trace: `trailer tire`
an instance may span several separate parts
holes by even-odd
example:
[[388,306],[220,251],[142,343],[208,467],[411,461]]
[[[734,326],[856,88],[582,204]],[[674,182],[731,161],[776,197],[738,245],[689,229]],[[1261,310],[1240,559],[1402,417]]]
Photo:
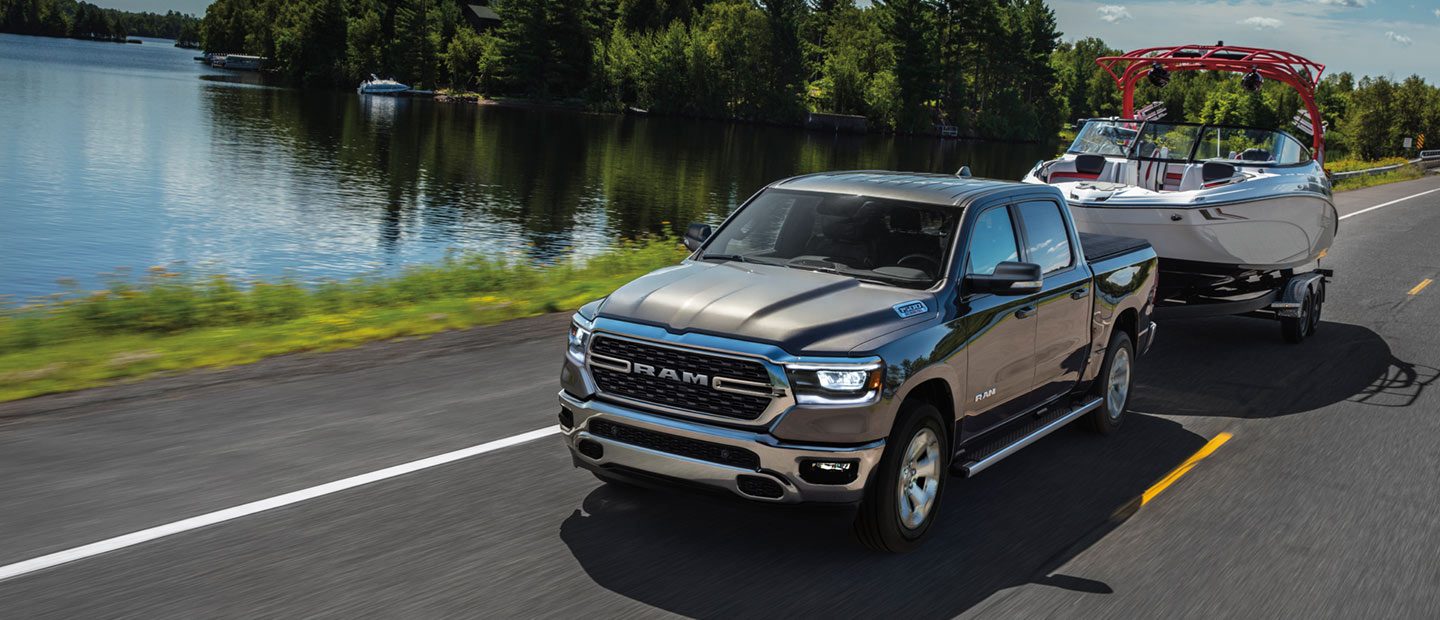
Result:
[[1100,434],[1110,434],[1118,430],[1123,423],[1125,411],[1132,391],[1136,357],[1133,343],[1129,334],[1117,328],[1112,334],[1106,352],[1101,372],[1096,381],[1096,394],[1102,401],[1101,406],[1085,417],[1085,428]]
[[[854,522],[854,532],[862,544],[875,551],[897,553],[911,551],[919,545],[936,521],[949,473],[950,451],[943,419],[937,408],[930,403],[907,403],[897,419],[883,455],[868,483]],[[916,495],[929,498],[921,510],[906,490],[911,486],[916,487]],[[912,522],[906,524],[906,513]],[[918,524],[914,518],[918,512]]]
[[1323,304],[1323,279],[1314,287],[1307,287],[1299,309],[1299,315],[1294,317],[1280,317],[1282,337],[1289,343],[1299,343],[1310,337],[1318,326]]

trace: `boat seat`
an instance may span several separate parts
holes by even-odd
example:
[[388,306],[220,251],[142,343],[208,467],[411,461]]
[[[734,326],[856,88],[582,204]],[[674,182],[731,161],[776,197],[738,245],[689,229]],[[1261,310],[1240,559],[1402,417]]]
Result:
[[1228,183],[1236,176],[1237,170],[1233,165],[1219,162],[1203,162],[1201,169],[1201,178],[1204,188],[1214,187]]
[[1107,160],[1103,156],[1091,154],[1080,154],[1073,161],[1074,170],[1053,170],[1047,179],[1050,183],[1067,181],[1088,180],[1098,180],[1107,167]]

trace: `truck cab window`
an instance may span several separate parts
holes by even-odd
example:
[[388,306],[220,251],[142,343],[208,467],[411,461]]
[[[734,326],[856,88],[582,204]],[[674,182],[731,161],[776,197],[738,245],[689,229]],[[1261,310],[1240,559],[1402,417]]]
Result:
[[1047,274],[1070,267],[1073,263],[1073,253],[1071,249],[1070,236],[1057,204],[1049,201],[1036,201],[1019,204],[1019,209],[1026,240],[1028,260],[1041,266],[1043,273]]
[[1018,261],[1019,255],[1013,224],[1007,208],[998,206],[983,213],[976,219],[976,225],[969,244],[969,273],[980,275],[992,275],[1001,262]]

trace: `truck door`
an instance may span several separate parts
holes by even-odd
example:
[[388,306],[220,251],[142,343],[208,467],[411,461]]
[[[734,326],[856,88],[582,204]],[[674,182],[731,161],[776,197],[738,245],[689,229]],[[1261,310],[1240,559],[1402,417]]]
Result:
[[1068,392],[1080,379],[1088,353],[1093,290],[1089,271],[1084,264],[1080,249],[1072,243],[1073,237],[1058,203],[1044,199],[1022,203],[1016,206],[1020,221],[1019,229],[1024,251],[1025,261],[1041,265],[1044,276],[1044,286],[1037,299],[1038,312],[1035,346],[1035,396],[1042,402]]
[[[1035,296],[1010,296],[982,293],[965,295],[961,302],[965,307],[958,327],[967,341],[967,393],[956,396],[962,405],[964,433],[972,436],[992,428],[1027,408],[1034,381],[1036,322]],[[965,274],[992,275],[1000,262],[1020,260],[1020,245],[1011,207],[1002,205],[987,209],[980,214],[966,245]]]

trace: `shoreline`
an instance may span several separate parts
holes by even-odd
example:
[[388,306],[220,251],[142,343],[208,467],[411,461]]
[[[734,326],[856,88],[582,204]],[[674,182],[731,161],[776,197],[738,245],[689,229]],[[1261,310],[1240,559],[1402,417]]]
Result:
[[[1064,139],[1064,130],[1047,140],[1026,141],[963,135],[945,135],[938,129],[925,132],[911,132],[872,128],[868,125],[862,130],[815,127],[804,121],[788,122],[707,116],[673,113],[652,112],[647,110],[629,109],[622,111],[597,109],[580,101],[571,102],[542,100],[517,97],[504,97],[492,98],[474,91],[458,91],[442,88],[434,91],[434,95],[430,97],[435,103],[487,106],[515,109],[556,111],[605,116],[622,116],[672,118],[705,122],[774,127],[800,130],[812,133],[844,134],[858,136],[866,135],[920,137],[969,142],[1036,145],[1049,143]],[[807,116],[849,117],[829,112],[807,112]]]

